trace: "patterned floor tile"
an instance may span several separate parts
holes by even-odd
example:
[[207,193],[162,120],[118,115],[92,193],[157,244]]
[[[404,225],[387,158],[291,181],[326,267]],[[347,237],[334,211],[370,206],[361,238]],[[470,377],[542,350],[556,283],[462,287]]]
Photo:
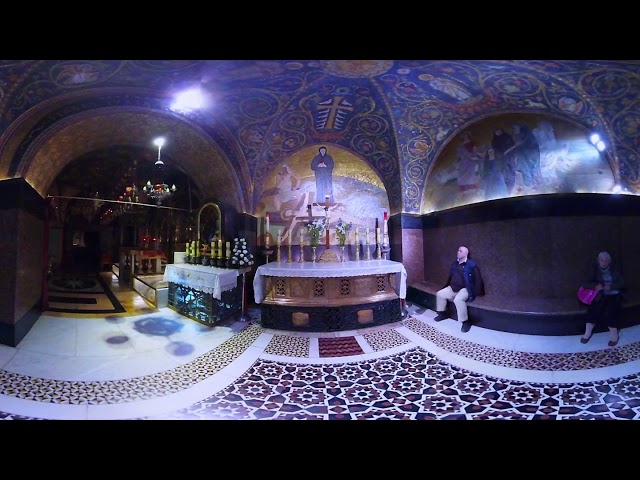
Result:
[[309,357],[309,351],[310,339],[307,337],[295,337],[288,335],[275,335],[265,350],[265,353],[282,356],[303,357]]
[[371,346],[373,350],[377,352],[396,347],[408,344],[410,341],[395,330],[393,328],[388,330],[379,331],[372,333],[365,333],[363,336],[367,343]]
[[[397,325],[384,329],[363,331],[360,342],[368,344],[379,357],[347,361],[341,359],[364,354],[363,349],[355,336],[317,336],[320,356],[325,362],[317,365],[309,355],[311,336],[276,333],[263,352],[283,359],[259,358],[228,386],[185,408],[146,419],[320,420],[373,419],[404,420],[566,420],[617,420],[640,419],[640,376],[636,373],[601,381],[569,383],[539,383],[509,380],[478,373],[447,363],[421,346],[416,346],[396,330]],[[72,405],[114,405],[158,398],[180,392],[210,378],[232,363],[253,344],[265,330],[259,324],[259,312],[253,311],[251,320],[218,347],[181,366],[157,374],[114,381],[57,381],[0,371],[0,394],[36,402]],[[518,369],[558,371],[585,370],[629,362],[640,358],[640,348],[637,343],[604,350],[572,353],[532,353],[485,346],[446,334],[420,319],[409,317],[401,323],[403,327],[446,350],[485,363]],[[0,419],[24,420],[33,418],[0,411]],[[406,346],[403,352],[384,355],[385,351]],[[286,362],[286,357],[295,357],[297,363]]]
[[354,337],[350,336],[351,337],[343,337],[325,338],[321,337],[318,339],[319,347],[319,353],[320,357],[338,357],[345,356],[360,355],[364,353],[362,348]]

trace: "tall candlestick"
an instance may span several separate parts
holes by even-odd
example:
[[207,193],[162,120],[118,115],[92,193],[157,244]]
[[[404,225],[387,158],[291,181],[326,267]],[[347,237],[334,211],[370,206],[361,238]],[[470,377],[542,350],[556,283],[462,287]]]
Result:
[[277,246],[280,247],[281,243],[281,229],[278,229],[277,232]]

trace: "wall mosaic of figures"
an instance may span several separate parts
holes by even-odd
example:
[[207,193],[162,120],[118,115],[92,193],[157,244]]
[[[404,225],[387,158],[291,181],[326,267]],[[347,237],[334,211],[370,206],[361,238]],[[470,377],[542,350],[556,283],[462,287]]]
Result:
[[[640,142],[640,65],[637,61],[375,60],[177,60],[65,60],[0,60],[0,178],[24,177],[34,185],[43,180],[41,169],[52,168],[32,159],[48,157],[49,164],[62,167],[74,159],[61,156],[80,156],[99,146],[85,136],[82,148],[53,148],[56,137],[70,125],[107,111],[128,112],[145,110],[160,119],[156,127],[174,131],[176,121],[186,121],[194,138],[180,143],[180,151],[168,152],[170,158],[195,180],[223,172],[224,196],[241,211],[257,215],[264,209],[264,192],[274,187],[274,173],[286,165],[296,170],[291,158],[303,155],[308,163],[309,152],[326,143],[332,154],[350,154],[368,167],[381,182],[391,213],[420,213],[453,205],[439,199],[439,191],[450,188],[442,173],[463,130],[478,131],[473,141],[488,144],[479,121],[507,112],[548,118],[561,142],[565,122],[583,133],[598,131],[609,145],[614,172],[619,172],[621,187],[631,193],[640,193],[638,146]],[[172,112],[168,93],[196,84],[212,99],[210,107],[197,112]],[[569,169],[579,153],[571,148],[562,159],[551,160],[565,164],[548,170],[557,177],[537,185],[537,192],[571,188],[562,184],[560,169]],[[132,125],[120,125],[112,131],[96,123],[96,143],[109,144],[108,135],[136,132]],[[509,194],[533,191],[526,172],[520,184],[508,187]],[[590,151],[584,162],[589,173],[597,169]],[[215,189],[215,182],[197,184],[207,194]],[[523,119],[532,131],[538,124]],[[485,195],[466,195],[472,202]],[[133,115],[131,121],[148,124]],[[512,128],[511,122],[505,121],[503,128]]]
[[[297,244],[300,232],[307,233],[307,224],[313,219],[328,217],[332,244],[337,243],[335,236],[335,227],[340,218],[344,223],[352,225],[351,236],[356,228],[373,230],[384,217],[384,212],[389,212],[389,204],[383,183],[374,170],[363,160],[349,151],[336,145],[323,144],[305,147],[278,164],[267,178],[256,213],[260,217],[264,217],[268,211],[270,218],[270,233],[275,237],[279,231],[284,245],[288,236],[292,235],[292,243]],[[327,209],[317,203],[326,203]]]
[[524,114],[512,114],[492,117],[480,121],[461,132],[443,151],[433,169],[427,184],[422,211],[429,212],[495,199],[529,195],[556,193],[610,193],[616,184],[611,166],[604,156],[590,143],[587,132],[571,123],[549,116]]

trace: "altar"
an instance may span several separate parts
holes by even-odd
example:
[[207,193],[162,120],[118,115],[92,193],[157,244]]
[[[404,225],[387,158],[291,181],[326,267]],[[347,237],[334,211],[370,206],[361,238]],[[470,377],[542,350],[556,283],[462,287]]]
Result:
[[191,264],[167,264],[165,270],[163,278],[168,284],[168,306],[186,316],[207,325],[211,325],[235,315],[244,315],[244,270],[220,268],[208,266]]
[[121,247],[119,253],[119,261],[116,269],[119,280],[124,283],[129,284],[134,275],[143,274],[162,274],[163,261],[167,262],[164,252],[160,250],[134,248],[130,247]]
[[340,262],[300,262],[296,263],[278,262],[269,263],[258,267],[253,282],[255,303],[261,305],[261,323],[263,327],[287,330],[316,331],[331,331],[348,330],[401,321],[403,316],[403,303],[406,296],[406,270],[402,263],[388,260],[365,260]]

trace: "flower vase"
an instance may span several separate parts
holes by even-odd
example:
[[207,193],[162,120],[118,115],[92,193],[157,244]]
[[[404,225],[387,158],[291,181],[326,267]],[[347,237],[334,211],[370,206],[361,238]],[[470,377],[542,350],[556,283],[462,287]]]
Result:
[[316,246],[313,246],[311,247],[312,251],[312,262],[315,263],[316,261]]
[[345,250],[346,246],[345,245],[341,245],[340,248],[341,254],[340,258],[340,262],[344,262],[346,261],[345,254]]

